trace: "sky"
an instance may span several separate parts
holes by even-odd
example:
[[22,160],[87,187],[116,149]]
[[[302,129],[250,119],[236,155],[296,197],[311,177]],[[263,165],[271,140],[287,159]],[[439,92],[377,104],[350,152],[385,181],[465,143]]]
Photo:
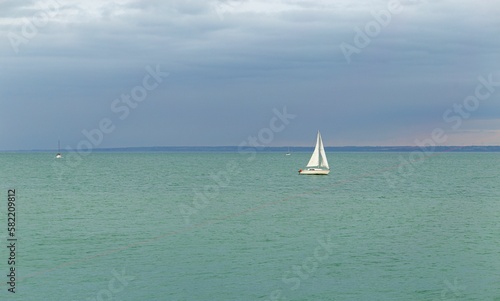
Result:
[[0,1],[0,150],[55,149],[59,139],[63,148],[96,147],[189,146],[223,146],[255,143],[266,146],[314,146],[316,132],[320,129],[325,146],[391,146],[433,143],[437,145],[500,145],[500,3],[496,1],[428,0],[243,0],[164,0],[79,1],[71,0]]

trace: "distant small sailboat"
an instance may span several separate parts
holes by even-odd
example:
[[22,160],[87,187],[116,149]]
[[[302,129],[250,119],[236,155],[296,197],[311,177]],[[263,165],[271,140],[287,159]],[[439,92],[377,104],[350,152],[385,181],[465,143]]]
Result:
[[58,158],[62,158],[62,155],[60,151],[60,142],[58,139],[58,153],[57,153],[55,158],[60,159]]
[[289,146],[288,148],[288,152],[284,155],[286,156],[290,156],[291,155],[290,148]]
[[316,145],[312,155],[307,165],[305,170],[300,169],[298,174],[305,175],[328,175],[330,171],[323,144],[320,132],[318,130]]

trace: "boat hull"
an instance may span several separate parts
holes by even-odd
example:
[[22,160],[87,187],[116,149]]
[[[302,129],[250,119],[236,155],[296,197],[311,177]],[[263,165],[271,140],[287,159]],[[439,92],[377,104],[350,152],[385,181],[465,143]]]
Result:
[[331,170],[317,169],[308,169],[304,170],[299,170],[299,174],[302,175],[328,175],[330,171]]

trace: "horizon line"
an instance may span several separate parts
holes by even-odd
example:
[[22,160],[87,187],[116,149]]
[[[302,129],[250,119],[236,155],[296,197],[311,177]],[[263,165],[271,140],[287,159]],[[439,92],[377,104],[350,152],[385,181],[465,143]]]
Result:
[[[325,149],[352,149],[363,150],[376,149],[380,150],[385,149],[407,151],[419,149],[426,150],[433,148],[439,150],[447,150],[449,151],[465,149],[473,149],[477,150],[486,148],[493,149],[500,152],[500,145],[466,145],[462,146],[454,145],[418,146],[403,145],[395,146],[388,146],[380,145],[378,146],[325,146]],[[138,146],[116,147],[92,148],[90,152],[107,152],[133,150],[140,151],[140,150],[152,152],[153,151],[169,150],[190,149],[205,149],[234,150],[239,151],[240,147],[235,145],[222,145],[218,146]],[[246,146],[241,150],[248,150],[253,149],[260,152],[267,150],[287,150],[288,148],[293,149],[314,149],[314,146],[268,146],[258,147]],[[16,150],[0,150],[0,152],[6,153],[21,152],[58,152],[58,149],[18,149]],[[79,152],[78,150],[67,151],[61,149],[60,152],[66,153]],[[89,150],[85,150],[86,153]]]

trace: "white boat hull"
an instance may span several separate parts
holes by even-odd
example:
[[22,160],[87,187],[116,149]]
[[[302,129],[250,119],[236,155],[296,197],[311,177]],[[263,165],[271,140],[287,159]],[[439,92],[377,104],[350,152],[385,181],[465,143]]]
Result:
[[331,170],[323,169],[308,169],[304,170],[299,170],[299,174],[302,175],[328,175],[330,171]]

